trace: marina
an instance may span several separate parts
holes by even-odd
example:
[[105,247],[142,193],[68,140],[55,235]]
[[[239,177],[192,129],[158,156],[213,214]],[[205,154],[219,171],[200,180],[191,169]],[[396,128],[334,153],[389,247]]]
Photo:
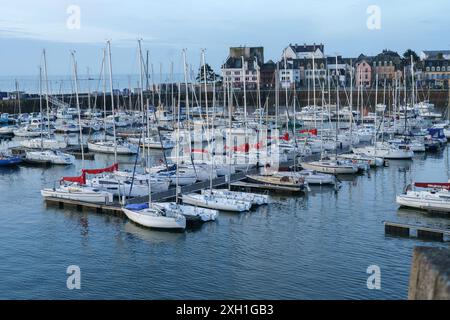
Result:
[[[0,212],[2,219],[0,262],[0,300],[152,300],[164,308],[164,315],[216,317],[225,306],[229,317],[284,317],[285,307],[277,305],[277,300],[450,300],[450,50],[443,48],[441,34],[449,29],[443,14],[450,5],[417,4],[399,7],[387,1],[379,5],[334,2],[325,4],[286,0],[293,3],[240,3],[136,2],[124,3],[35,4],[27,0],[22,4],[5,3],[0,24]],[[308,311],[296,306],[294,312]],[[304,34],[296,34],[299,24]]]

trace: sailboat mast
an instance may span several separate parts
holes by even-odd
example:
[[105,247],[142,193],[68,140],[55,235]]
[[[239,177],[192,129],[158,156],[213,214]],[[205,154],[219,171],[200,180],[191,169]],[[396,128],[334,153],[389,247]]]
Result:
[[49,96],[48,79],[47,66],[46,51],[45,49],[43,50],[44,66],[45,86],[46,87],[45,91],[45,95],[47,112],[47,119],[48,133],[49,138],[51,134],[50,121],[50,119]]
[[42,68],[43,67],[39,66],[39,103],[41,120],[40,124],[41,130],[40,134],[41,142],[41,152],[43,149],[43,119],[42,98]]
[[315,129],[317,126],[316,107],[316,96],[315,79],[315,57],[313,53],[312,58],[312,72],[313,90],[313,101],[314,119],[314,123]]
[[[244,122],[245,130],[244,128],[245,140],[245,144],[246,146],[248,142],[247,131],[248,126],[247,121],[247,100],[246,81],[246,74],[245,61],[244,56],[241,56],[242,64],[243,83],[244,101]],[[249,69],[248,66],[247,69]]]
[[106,97],[106,49],[103,49],[102,69],[101,75],[102,73],[103,98],[104,118],[104,130],[105,132],[104,137],[104,141],[106,141],[107,121],[107,116]]
[[72,50],[71,56],[72,55],[73,62],[74,82],[75,91],[76,97],[76,101],[78,117],[79,133],[79,141],[81,150],[82,158],[82,168],[84,168],[84,152],[83,139],[81,121],[81,114],[79,97],[78,82],[77,67],[77,63],[75,58],[75,54]]
[[[205,94],[205,98],[206,118],[206,135],[208,143],[209,147],[210,146],[209,150],[211,158],[210,169],[210,190],[212,190],[212,175],[213,177],[212,171],[213,173],[212,155],[211,138],[209,124],[209,114],[208,101],[207,80],[206,68],[205,53],[205,49],[202,49],[202,55],[201,53],[202,58],[203,78]],[[200,91],[201,94],[201,88],[199,91]],[[200,101],[201,103],[201,98]]]
[[113,126],[114,146],[114,163],[117,163],[117,142],[116,137],[115,116],[114,95],[113,86],[112,69],[111,48],[111,44],[109,40],[107,42],[108,56],[109,74],[109,78],[111,94],[111,104],[113,120]]

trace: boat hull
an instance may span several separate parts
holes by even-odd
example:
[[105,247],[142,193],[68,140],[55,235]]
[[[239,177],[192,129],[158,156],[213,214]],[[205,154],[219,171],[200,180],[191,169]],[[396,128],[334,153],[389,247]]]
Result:
[[400,206],[414,208],[429,211],[433,211],[446,213],[450,213],[450,201],[443,201],[428,199],[416,198],[405,195],[401,195],[396,197],[396,201]]
[[123,208],[122,210],[129,219],[134,222],[142,226],[149,228],[160,229],[183,230],[186,228],[186,218],[181,219],[177,217],[171,217],[152,215],[145,214],[137,212]]

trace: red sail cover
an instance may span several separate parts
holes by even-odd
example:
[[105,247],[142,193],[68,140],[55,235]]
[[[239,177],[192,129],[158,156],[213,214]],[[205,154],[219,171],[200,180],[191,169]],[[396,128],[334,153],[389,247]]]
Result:
[[118,170],[118,163],[114,164],[112,166],[100,169],[83,169],[83,173],[88,174],[99,174],[107,172],[113,172]]
[[280,139],[285,141],[289,141],[290,137],[289,138],[289,133],[285,133],[284,136],[280,137]]
[[313,129],[309,130],[300,130],[299,132],[302,134],[309,133],[313,135],[317,136],[318,132],[318,130],[316,129]]
[[61,180],[61,181],[70,182],[78,183],[82,185],[86,184],[86,175],[83,171],[83,174],[81,176],[77,177],[63,177]]
[[259,150],[264,148],[265,144],[261,141],[262,142],[258,142],[255,144],[243,144],[239,146],[235,146],[231,148],[225,145],[224,148],[226,150],[230,150],[230,149],[236,152],[249,152],[249,151],[254,149]]
[[422,183],[424,182],[418,182],[420,183],[415,183],[415,186],[421,188],[434,188],[445,189],[450,190],[450,183],[426,183],[428,182]]

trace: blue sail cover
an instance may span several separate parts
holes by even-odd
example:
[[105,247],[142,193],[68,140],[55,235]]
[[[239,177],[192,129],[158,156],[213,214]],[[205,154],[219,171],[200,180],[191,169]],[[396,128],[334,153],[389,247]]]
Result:
[[432,137],[433,138],[442,139],[440,138],[445,138],[444,129],[440,128],[430,128],[429,127],[428,132]]
[[125,207],[126,209],[134,211],[140,211],[149,208],[149,207],[148,203],[143,203],[141,204],[130,204]]

